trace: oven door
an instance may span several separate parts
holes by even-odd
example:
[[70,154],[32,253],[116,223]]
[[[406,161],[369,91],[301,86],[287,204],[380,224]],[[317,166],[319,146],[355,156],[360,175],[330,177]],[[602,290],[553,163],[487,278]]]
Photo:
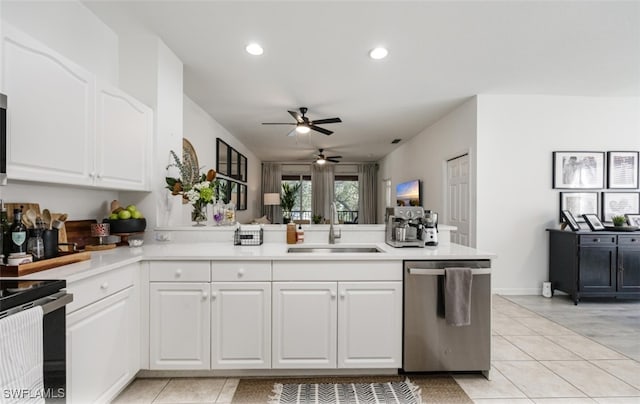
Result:
[[43,313],[43,364],[45,396],[45,402],[50,403],[66,403],[66,313],[65,306],[73,300],[73,295],[62,291],[47,297],[50,301],[42,305]]

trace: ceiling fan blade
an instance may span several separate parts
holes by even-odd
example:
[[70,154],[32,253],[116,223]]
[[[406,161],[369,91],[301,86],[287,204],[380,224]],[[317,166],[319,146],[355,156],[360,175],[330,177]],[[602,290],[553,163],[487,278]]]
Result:
[[340,118],[336,117],[335,118],[331,118],[325,119],[315,120],[310,123],[314,125],[319,124],[338,123],[340,123],[343,121]]
[[294,123],[262,123],[262,125],[297,125]]
[[326,162],[327,161],[334,163],[339,163],[339,161],[337,160],[335,160],[331,158],[326,158]]
[[330,135],[334,132],[314,125],[309,125],[309,128],[318,132],[322,133],[326,135]]
[[325,158],[329,159],[339,159],[344,157],[341,156],[329,156]]
[[299,112],[295,111],[292,111],[288,110],[289,114],[299,123],[303,123],[305,122],[302,116]]
[[290,137],[296,136],[297,132],[297,127],[295,128],[288,133],[287,136]]

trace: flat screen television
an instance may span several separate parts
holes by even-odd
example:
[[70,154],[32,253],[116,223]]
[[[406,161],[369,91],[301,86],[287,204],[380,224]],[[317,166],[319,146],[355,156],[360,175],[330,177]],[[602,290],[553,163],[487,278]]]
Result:
[[422,206],[422,193],[420,181],[416,179],[398,184],[396,187],[396,206]]

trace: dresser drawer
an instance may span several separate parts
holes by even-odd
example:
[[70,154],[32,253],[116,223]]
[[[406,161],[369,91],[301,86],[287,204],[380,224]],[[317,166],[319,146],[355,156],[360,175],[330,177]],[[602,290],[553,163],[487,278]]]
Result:
[[636,234],[638,235],[628,235],[618,236],[618,243],[619,245],[632,246],[636,246],[640,249],[640,234]]
[[271,261],[212,261],[212,281],[271,281]]
[[580,245],[616,245],[616,235],[593,235],[584,235],[580,236],[579,241]]
[[68,284],[67,291],[73,294],[73,301],[65,307],[67,314],[93,303],[133,285],[135,272],[139,269],[139,264],[130,265],[75,282]]
[[210,261],[155,261],[150,263],[150,282],[208,282],[211,280]]

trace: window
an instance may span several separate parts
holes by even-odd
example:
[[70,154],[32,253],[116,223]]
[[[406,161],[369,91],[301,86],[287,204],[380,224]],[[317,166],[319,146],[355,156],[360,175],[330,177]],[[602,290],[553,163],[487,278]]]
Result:
[[335,175],[334,187],[335,199],[338,212],[338,219],[343,223],[357,223],[359,204],[359,190],[358,175]]
[[298,194],[295,201],[295,205],[292,211],[292,220],[311,220],[312,212],[311,204],[312,192],[312,184],[310,175],[282,175],[282,183],[289,183],[290,185],[301,184]]

